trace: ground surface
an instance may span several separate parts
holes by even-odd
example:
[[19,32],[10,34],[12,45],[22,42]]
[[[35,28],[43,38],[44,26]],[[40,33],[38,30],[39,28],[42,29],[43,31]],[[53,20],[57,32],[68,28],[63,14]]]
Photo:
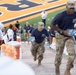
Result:
[[[33,67],[31,68],[35,71],[36,75],[55,75],[55,74],[54,70],[55,72],[54,62],[55,54],[55,50],[50,49],[46,48],[46,50],[44,54],[44,60],[42,61],[42,65],[38,67],[37,65],[37,61],[35,62],[34,63],[33,58],[30,52],[31,43],[30,45],[29,45],[25,43],[22,43],[21,47],[22,49],[22,53],[23,51],[22,56],[22,61],[26,63],[31,67]],[[61,75],[64,75],[64,71],[66,66],[67,58],[67,56],[63,55],[63,58],[61,68],[60,66],[61,71]],[[75,67],[71,70],[72,75],[76,75],[76,58],[74,63]]]

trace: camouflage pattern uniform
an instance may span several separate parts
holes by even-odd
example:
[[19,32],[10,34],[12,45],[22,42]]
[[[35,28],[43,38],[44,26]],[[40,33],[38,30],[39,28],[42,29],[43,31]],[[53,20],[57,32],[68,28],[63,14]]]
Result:
[[25,41],[28,41],[29,44],[29,41],[30,33],[28,32],[29,33],[25,32],[24,31],[25,35],[24,33]]
[[45,44],[44,42],[37,44],[39,43],[34,42],[32,43],[31,52],[34,57],[36,57],[38,53],[38,61],[39,59],[41,61],[43,58],[43,54],[45,51],[44,43]]
[[56,35],[56,53],[55,64],[56,68],[59,68],[60,64],[61,64],[62,56],[64,48],[65,44],[66,45],[68,54],[69,58],[68,56],[68,61],[66,67],[66,69],[71,70],[69,69],[73,68],[73,63],[75,58],[75,54],[74,43],[74,39],[71,37],[66,37],[62,35],[61,36],[58,32]]

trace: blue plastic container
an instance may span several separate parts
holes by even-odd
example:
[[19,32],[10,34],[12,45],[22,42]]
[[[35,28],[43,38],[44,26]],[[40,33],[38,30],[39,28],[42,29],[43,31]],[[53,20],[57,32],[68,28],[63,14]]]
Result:
[[71,36],[75,36],[76,32],[76,30],[74,29],[72,29],[68,31],[68,34]]
[[46,45],[46,48],[50,48],[50,44],[48,42]]
[[30,42],[34,42],[35,41],[35,37],[31,36],[29,39]]

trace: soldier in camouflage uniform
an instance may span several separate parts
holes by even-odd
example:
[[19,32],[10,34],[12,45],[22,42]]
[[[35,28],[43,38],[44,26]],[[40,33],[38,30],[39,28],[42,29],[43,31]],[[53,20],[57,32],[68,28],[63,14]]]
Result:
[[72,0],[71,0],[67,2],[66,7],[68,9],[56,15],[54,19],[52,20],[51,24],[51,28],[57,31],[56,36],[56,50],[55,65],[55,71],[56,75],[60,75],[60,68],[62,57],[63,52],[64,48],[65,44],[66,45],[68,54],[69,58],[68,56],[68,60],[64,74],[65,75],[71,75],[70,71],[72,67],[73,68],[74,67],[73,63],[75,58],[75,52],[74,45],[74,41],[73,37],[68,34],[68,29],[74,29],[74,25],[76,21],[76,17],[75,6],[75,2]]
[[45,39],[47,35],[48,43],[51,43],[49,42],[50,40],[48,31],[44,28],[44,23],[43,22],[39,22],[38,24],[38,28],[34,29],[32,32],[31,36],[34,36],[35,37],[35,41],[33,42],[32,43],[31,52],[34,57],[34,61],[36,61],[38,55],[38,65],[41,65],[41,62],[43,58],[43,54],[45,51],[45,46],[44,48],[45,40]]

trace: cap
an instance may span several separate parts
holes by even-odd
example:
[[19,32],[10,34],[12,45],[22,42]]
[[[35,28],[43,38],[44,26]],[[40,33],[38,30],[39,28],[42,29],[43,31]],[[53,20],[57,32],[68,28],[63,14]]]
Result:
[[38,26],[41,28],[44,28],[44,23],[42,22],[38,22]]
[[75,8],[75,1],[73,0],[68,0],[68,2],[66,4],[67,7],[70,8]]

